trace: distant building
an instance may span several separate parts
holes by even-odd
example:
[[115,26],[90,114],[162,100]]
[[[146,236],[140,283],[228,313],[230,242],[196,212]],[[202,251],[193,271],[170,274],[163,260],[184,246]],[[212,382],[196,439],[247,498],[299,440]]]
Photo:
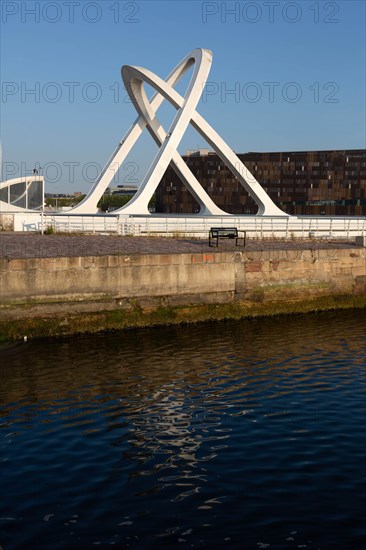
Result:
[[119,185],[115,187],[108,187],[105,192],[106,195],[134,195],[138,189],[137,185]]
[[[284,212],[297,215],[349,215],[366,216],[366,149],[350,150],[252,153],[238,154],[240,159],[264,188],[272,199]],[[235,214],[256,214],[257,205],[216,154],[205,150],[189,151],[183,158],[200,183],[216,204],[225,211]],[[156,211],[164,213],[193,213],[199,210],[198,204],[170,166],[165,173],[156,191]]]

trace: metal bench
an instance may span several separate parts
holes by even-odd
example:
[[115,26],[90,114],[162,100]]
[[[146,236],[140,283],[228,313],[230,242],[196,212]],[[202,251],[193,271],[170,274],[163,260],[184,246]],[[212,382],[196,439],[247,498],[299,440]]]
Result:
[[[242,246],[245,246],[246,236],[246,230],[239,230],[235,227],[231,227],[227,228],[223,227],[211,227],[209,233],[209,245],[210,247],[214,246],[218,247],[218,243],[219,239],[235,239],[236,246],[238,246],[238,241],[242,241]],[[216,244],[211,244],[212,241],[216,241]],[[243,236],[239,236],[239,233],[243,233]]]

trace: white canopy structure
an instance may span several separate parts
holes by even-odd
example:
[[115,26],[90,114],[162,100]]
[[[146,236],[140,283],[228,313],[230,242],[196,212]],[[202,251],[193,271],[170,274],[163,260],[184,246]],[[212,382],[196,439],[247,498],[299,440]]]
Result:
[[0,212],[21,212],[25,210],[41,210],[44,203],[44,177],[37,174],[30,176],[22,177],[4,181],[0,183]]

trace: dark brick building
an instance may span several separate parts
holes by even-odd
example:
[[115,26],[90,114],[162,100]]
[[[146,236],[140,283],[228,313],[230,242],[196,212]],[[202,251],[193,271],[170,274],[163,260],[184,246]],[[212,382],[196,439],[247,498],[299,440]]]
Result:
[[[366,216],[366,149],[354,150],[257,153],[238,154],[239,158],[247,167],[277,205],[284,211],[290,214],[307,215],[349,215]],[[254,214],[258,211],[256,204],[216,154],[204,150],[191,153],[183,157],[185,161],[207,192],[218,206],[228,212],[236,214]],[[156,211],[167,213],[196,213],[199,208],[197,203],[170,166],[161,180],[156,193]]]

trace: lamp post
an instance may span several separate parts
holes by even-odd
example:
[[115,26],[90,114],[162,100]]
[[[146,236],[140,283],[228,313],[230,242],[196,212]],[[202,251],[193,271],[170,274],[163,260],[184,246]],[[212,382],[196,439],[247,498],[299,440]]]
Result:
[[[42,183],[42,196],[41,215],[41,233],[43,236],[44,232],[44,199],[45,201],[44,192],[44,184]],[[42,181],[40,175],[41,167],[39,166],[37,170],[36,166],[33,170],[33,173],[35,177],[35,178],[37,182],[37,177],[39,173],[40,182],[41,181]]]

